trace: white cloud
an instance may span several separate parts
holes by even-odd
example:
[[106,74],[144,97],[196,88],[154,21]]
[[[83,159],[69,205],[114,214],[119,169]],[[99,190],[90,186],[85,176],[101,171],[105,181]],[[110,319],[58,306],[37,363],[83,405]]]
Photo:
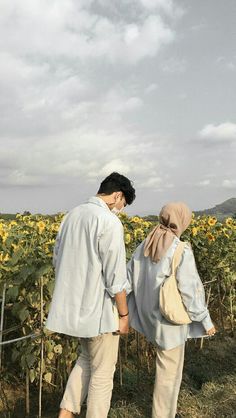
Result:
[[130,45],[138,39],[140,34],[139,29],[139,27],[135,24],[130,24],[130,25],[126,27],[126,30],[124,36],[124,40],[126,44],[126,45]]
[[110,161],[102,167],[98,174],[100,175],[98,176],[104,177],[110,174],[111,172],[115,171],[125,174],[123,175],[127,175],[130,173],[131,169],[131,167],[126,163],[125,163],[120,159],[114,159]]
[[226,65],[227,68],[231,71],[235,71],[236,69],[236,63],[232,62],[228,62]]
[[229,179],[225,179],[224,181],[223,179],[222,185],[224,188],[231,189],[236,189],[236,180]]
[[140,182],[139,185],[142,188],[147,188],[160,189],[162,185],[162,178],[160,177],[152,177],[152,176],[150,177],[145,179],[145,181]]
[[181,93],[180,93],[178,97],[179,97],[179,99],[183,101],[187,99],[188,99],[188,97],[187,93],[183,92]]
[[235,56],[228,58],[224,56],[218,56],[216,60],[216,64],[220,66],[224,69],[226,69],[231,71],[235,71],[236,69],[236,58]]
[[141,5],[149,10],[154,10],[158,9],[163,10],[165,13],[169,14],[173,13],[174,6],[172,0],[140,0]]
[[187,63],[185,59],[183,59],[169,58],[169,59],[165,61],[161,64],[161,68],[164,73],[168,73],[172,74],[177,73],[184,73],[187,69]]
[[123,115],[127,114],[127,112],[132,112],[138,110],[143,106],[143,102],[141,98],[136,96],[128,96],[126,90],[120,87],[113,87],[105,92],[103,96],[95,103],[96,112],[100,112],[99,113],[100,124],[102,119],[103,126],[108,126],[104,124],[104,120],[103,118],[107,119],[107,123],[113,121],[113,123],[120,122]]
[[[124,36],[118,36],[122,39],[115,45],[111,46],[110,50],[111,58],[114,60],[122,58],[128,63],[136,63],[146,57],[154,57],[159,51],[162,45],[168,44],[174,40],[174,33],[164,22],[160,16],[156,15],[149,15],[139,27],[133,25],[129,25],[124,28]],[[122,40],[123,37],[124,43]]]
[[[127,22],[122,17],[115,20],[110,19],[106,16],[99,15],[94,11],[90,2],[78,2],[74,0],[62,0],[49,2],[45,0],[25,0],[21,2],[13,1],[9,7],[7,0],[2,0],[1,11],[0,48],[6,49],[10,54],[24,56],[28,61],[32,56],[33,60],[43,60],[51,62],[56,59],[71,60],[71,59],[94,60],[102,58],[111,63],[119,62],[119,65],[134,64],[146,57],[153,57],[158,53],[161,46],[174,41],[174,32],[163,20],[160,14],[144,14],[140,9],[136,24],[134,21]],[[113,5],[114,11],[117,6]],[[162,4],[161,10],[165,8]]]
[[[47,136],[43,141],[36,137],[33,139],[18,138],[14,142],[10,141],[9,145],[5,146],[5,152],[0,155],[1,177],[1,184],[7,186],[19,186],[63,184],[72,184],[77,182],[78,178],[89,179],[90,181],[97,180],[116,170],[128,175],[135,175],[138,180],[148,176],[151,171],[156,176],[156,165],[155,158],[149,158],[155,149],[152,143],[147,143],[143,144],[140,137],[125,130],[117,127],[116,131],[100,129],[95,130],[88,125],[78,129],[64,132],[55,136]],[[30,152],[26,151],[30,148]]]
[[157,90],[158,89],[158,85],[155,83],[151,83],[153,84],[148,85],[145,90],[145,93],[151,93]]
[[12,186],[40,186],[44,184],[45,185],[47,184],[46,179],[44,179],[42,175],[34,176],[36,175],[27,174],[23,171],[19,170],[13,170],[9,175],[7,179],[7,185]]
[[193,25],[190,27],[191,31],[195,32],[199,32],[205,29],[206,29],[207,25],[206,21],[202,21],[202,22],[197,23]]
[[165,189],[170,189],[174,187],[173,183],[171,182],[170,181],[167,175],[160,176],[157,174],[157,170],[152,171],[152,175],[149,174],[151,173],[145,175],[145,180],[137,180],[136,183],[139,188],[144,189],[151,189],[154,191],[162,191]]
[[[121,172],[135,180],[137,187],[148,189],[160,190],[161,184],[163,162],[166,161],[169,150],[164,140],[155,138],[143,137],[142,133],[126,128],[119,119],[111,121],[113,109],[108,112],[108,105],[99,113],[97,121],[95,115],[102,104],[98,103],[90,108],[92,124],[89,120],[81,126],[71,130],[67,129],[59,133],[48,135],[43,138],[39,135],[35,135],[28,138],[18,136],[17,138],[5,141],[5,151],[0,154],[1,186],[36,186],[69,185],[78,184],[78,181],[96,183],[113,171]],[[169,178],[164,184],[170,184]]]
[[199,133],[200,138],[205,139],[211,141],[231,141],[236,140],[236,124],[230,122],[226,122],[218,125],[209,124],[204,127]]
[[138,97],[132,97],[128,99],[125,104],[123,109],[125,110],[123,111],[129,110],[127,111],[131,111],[139,108],[142,107],[143,103],[141,99]]
[[[1,2],[0,25],[0,57],[1,61],[0,74],[0,107],[1,117],[0,128],[2,139],[20,137],[43,138],[86,126],[88,122],[96,129],[116,129],[116,123],[123,124],[125,117],[139,110],[143,105],[139,89],[132,91],[127,81],[132,75],[134,65],[138,64],[144,59],[155,57],[163,46],[174,41],[175,35],[172,27],[173,20],[166,22],[163,17],[165,7],[162,1],[156,2],[155,10],[140,3],[135,9],[135,13],[116,13],[118,4],[109,3],[110,14],[106,13],[105,0],[103,12],[98,12],[93,1],[61,0],[48,2],[47,0],[26,0],[9,2],[4,0]],[[121,82],[122,90],[114,82],[114,73],[116,69],[123,71],[124,78]],[[126,7],[126,0],[121,0],[119,6]],[[136,5],[131,0],[129,4]]]
[[209,179],[205,179],[205,180],[200,181],[196,184],[199,186],[201,186],[205,187],[210,185],[210,180]]

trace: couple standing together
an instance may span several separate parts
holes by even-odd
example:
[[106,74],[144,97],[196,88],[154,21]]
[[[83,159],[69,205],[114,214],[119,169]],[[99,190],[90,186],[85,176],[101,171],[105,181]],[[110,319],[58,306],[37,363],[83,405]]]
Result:
[[159,300],[159,292],[164,279],[170,276],[173,256],[180,241],[180,236],[190,224],[192,213],[184,203],[170,203],[162,208],[159,219],[160,223],[137,248],[127,266],[122,223],[116,215],[127,205],[131,204],[135,198],[135,191],[129,179],[117,173],[112,173],[102,181],[97,195],[70,211],[64,218],[57,236],[54,251],[54,262],[56,277],[54,292],[46,326],[49,330],[80,338],[81,353],[69,377],[60,407],[59,418],[71,418],[76,414],[80,414],[82,404],[87,396],[87,409],[86,418],[107,418],[109,410],[113,386],[113,378],[118,355],[119,335],[128,333],[129,325],[146,336],[156,347],[156,374],[153,397],[152,418],[175,418],[178,397],[182,376],[185,341],[189,338],[201,337],[205,335],[214,335],[215,331],[205,301],[204,289],[196,268],[193,252],[188,244],[184,246],[176,277],[183,303],[192,322],[188,325],[175,325],[165,319],[160,311]]

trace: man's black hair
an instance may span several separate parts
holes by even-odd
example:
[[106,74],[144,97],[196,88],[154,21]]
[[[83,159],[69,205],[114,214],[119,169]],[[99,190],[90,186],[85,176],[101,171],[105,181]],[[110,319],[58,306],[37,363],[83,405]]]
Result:
[[126,177],[116,172],[113,172],[107,177],[103,180],[98,191],[98,194],[104,194],[108,195],[114,193],[112,192],[117,192],[121,191],[124,195],[127,204],[130,205],[134,200],[136,196],[135,195],[135,190],[132,185],[132,182]]

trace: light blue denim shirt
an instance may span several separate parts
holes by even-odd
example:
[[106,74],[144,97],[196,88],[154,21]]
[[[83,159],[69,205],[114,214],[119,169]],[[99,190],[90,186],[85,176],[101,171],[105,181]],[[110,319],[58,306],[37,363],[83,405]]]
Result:
[[189,338],[196,338],[206,335],[206,330],[210,329],[213,325],[206,305],[204,288],[197,271],[194,256],[190,245],[186,244],[177,272],[177,280],[178,288],[181,294],[183,302],[192,321],[190,325],[176,325],[169,322],[163,317],[159,309],[159,293],[160,287],[164,279],[170,275],[171,271],[171,264],[175,249],[180,239],[176,237],[164,256],[158,263],[152,262],[150,258],[143,256],[145,240],[140,244],[134,253],[127,267],[129,284],[126,288],[127,293],[130,293],[128,302],[130,315],[130,323],[132,327],[146,336],[148,340],[166,350],[174,348],[184,343]]
[[114,301],[114,296],[125,288],[127,277],[123,227],[118,217],[110,211],[105,202],[97,197],[91,197],[87,202],[71,210],[64,218],[59,230],[56,241],[53,260],[56,275],[55,286],[46,326],[49,330],[77,337],[93,337],[103,333],[117,331],[117,313]]

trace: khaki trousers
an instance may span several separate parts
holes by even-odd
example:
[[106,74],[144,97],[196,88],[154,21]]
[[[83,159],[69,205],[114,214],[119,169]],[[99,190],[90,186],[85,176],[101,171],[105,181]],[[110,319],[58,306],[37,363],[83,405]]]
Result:
[[156,374],[154,390],[153,397],[152,418],[175,418],[176,413],[178,396],[180,388],[182,377],[183,366],[184,360],[184,350],[185,346],[182,345],[170,350],[165,350],[157,349],[156,366]]
[[60,407],[79,415],[81,407],[87,395],[87,411],[86,418],[107,418],[110,407],[111,398],[113,386],[113,378],[118,354],[119,336],[108,333],[92,338],[80,338],[82,351],[69,377]]

